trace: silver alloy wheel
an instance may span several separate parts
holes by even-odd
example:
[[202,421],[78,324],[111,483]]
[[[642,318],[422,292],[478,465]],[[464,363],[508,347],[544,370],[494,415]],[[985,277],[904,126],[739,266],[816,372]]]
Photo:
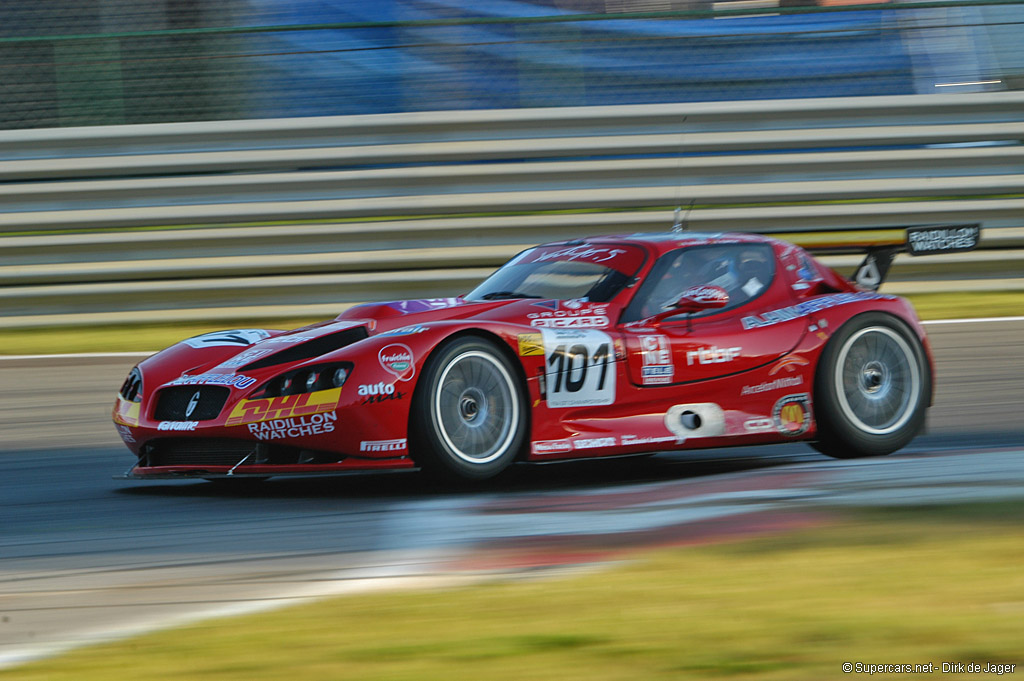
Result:
[[520,412],[513,379],[499,360],[491,354],[476,350],[470,350],[457,355],[444,368],[438,380],[432,407],[438,431],[450,452],[467,463],[484,464],[496,460],[508,450],[518,431]]
[[914,414],[914,407],[918,404],[921,387],[921,377],[915,353],[903,337],[894,330],[885,326],[871,326],[859,330],[847,339],[839,352],[834,371],[834,379],[840,409],[851,424],[862,431],[875,435],[885,435],[900,429]]

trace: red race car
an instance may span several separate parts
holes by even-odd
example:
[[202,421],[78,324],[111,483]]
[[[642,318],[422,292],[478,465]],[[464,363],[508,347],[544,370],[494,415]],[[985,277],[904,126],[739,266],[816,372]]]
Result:
[[906,445],[921,430],[932,395],[932,363],[925,333],[908,301],[876,292],[895,251],[922,253],[969,249],[978,243],[977,224],[899,230],[896,242],[855,244],[833,236],[831,249],[854,246],[869,252],[853,284],[810,256],[804,248],[773,238],[750,234],[674,233],[591,238],[543,245],[521,252],[466,296],[368,304],[352,308],[333,320],[289,331],[242,329],[191,337],[143,361],[131,371],[116,400],[112,416],[122,438],[139,459],[127,477],[251,477],[419,467],[441,475],[473,479],[491,478],[516,461],[537,462],[803,440],[827,455],[844,458],[888,454]]

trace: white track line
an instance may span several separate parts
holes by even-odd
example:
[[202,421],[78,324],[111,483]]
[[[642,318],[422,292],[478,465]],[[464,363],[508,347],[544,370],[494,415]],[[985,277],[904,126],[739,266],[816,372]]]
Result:
[[1011,322],[1019,322],[1024,321],[1024,316],[1013,316],[1009,317],[999,317],[977,318],[958,319],[934,320],[921,322],[926,325],[939,324],[953,324],[976,323]]
[[17,355],[8,355],[0,356],[0,360],[17,360],[40,359],[81,359],[104,358],[130,358],[135,357],[144,358],[153,355],[157,351],[138,351],[136,352],[105,352],[83,353],[51,354]]

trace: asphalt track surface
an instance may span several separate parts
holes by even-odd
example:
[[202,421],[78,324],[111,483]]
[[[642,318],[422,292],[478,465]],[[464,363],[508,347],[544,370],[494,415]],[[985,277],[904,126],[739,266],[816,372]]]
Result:
[[119,481],[112,478],[130,467],[132,459],[109,423],[114,392],[137,357],[0,359],[0,513],[0,668],[86,644],[212,616],[248,612],[328,595],[386,586],[443,584],[455,580],[614,559],[637,546],[684,543],[722,534],[768,531],[801,522],[801,513],[823,504],[900,504],[1024,495],[1024,320],[930,324],[929,331],[937,361],[937,393],[927,432],[905,450],[882,460],[833,461],[800,444],[662,455],[653,458],[520,467],[500,483],[468,488],[427,486],[415,472],[324,478],[280,478],[256,485],[213,484],[201,481]]

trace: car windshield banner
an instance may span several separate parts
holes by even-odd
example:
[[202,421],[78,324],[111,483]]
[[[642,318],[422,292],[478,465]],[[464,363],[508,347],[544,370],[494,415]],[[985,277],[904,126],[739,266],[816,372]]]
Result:
[[608,245],[590,243],[567,246],[559,246],[536,248],[525,252],[509,264],[527,264],[551,262],[578,262],[589,263],[612,269],[625,274],[634,274],[643,263],[644,253],[642,249],[632,246],[622,244]]

